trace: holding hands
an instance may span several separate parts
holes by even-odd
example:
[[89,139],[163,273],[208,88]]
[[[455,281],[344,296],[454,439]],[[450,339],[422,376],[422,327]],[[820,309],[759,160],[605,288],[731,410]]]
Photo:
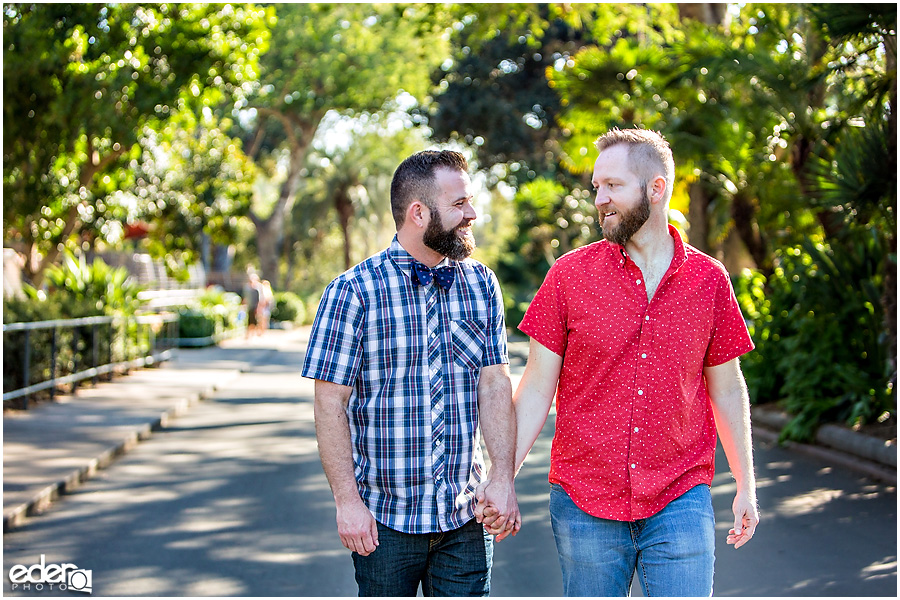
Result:
[[498,479],[493,481],[488,478],[476,488],[476,497],[477,503],[475,508],[476,520],[484,525],[486,531],[490,534],[495,536],[498,543],[510,535],[516,536],[521,527],[521,515],[519,510],[512,480]]

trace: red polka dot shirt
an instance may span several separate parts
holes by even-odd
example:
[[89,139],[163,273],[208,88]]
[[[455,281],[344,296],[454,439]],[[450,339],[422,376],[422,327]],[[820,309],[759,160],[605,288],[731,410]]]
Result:
[[627,522],[651,516],[697,484],[711,484],[714,473],[715,423],[702,369],[723,364],[754,348],[727,273],[722,263],[683,243],[675,228],[669,227],[675,243],[674,259],[649,303],[641,272],[622,247],[604,240],[567,253],[553,265],[518,328],[563,359],[557,394],[556,430],[551,453],[550,482],[560,484],[580,508],[593,516]]

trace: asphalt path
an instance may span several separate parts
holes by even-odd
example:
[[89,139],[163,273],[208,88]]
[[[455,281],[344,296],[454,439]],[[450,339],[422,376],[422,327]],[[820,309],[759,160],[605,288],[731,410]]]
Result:
[[[93,596],[354,596],[357,592],[349,552],[340,545],[334,522],[334,503],[317,455],[313,417],[313,384],[298,375],[305,347],[301,337],[281,338],[277,349],[266,347],[265,339],[237,352],[226,366],[242,363],[245,371],[212,398],[199,403],[79,488],[18,530],[4,534],[4,572],[16,565],[34,565],[43,553],[47,564],[71,563],[92,573]],[[726,471],[718,473],[713,485],[718,540],[715,591],[716,596],[897,596],[897,489],[764,443],[755,444],[762,522],[752,543],[737,551],[725,545],[734,486]],[[546,478],[553,425],[552,415],[516,482],[525,525],[518,536],[496,544],[492,596],[560,596],[563,588],[547,508],[549,489]],[[12,589],[4,575],[5,596],[72,595],[73,591]],[[520,360],[512,368],[517,377],[521,372]]]

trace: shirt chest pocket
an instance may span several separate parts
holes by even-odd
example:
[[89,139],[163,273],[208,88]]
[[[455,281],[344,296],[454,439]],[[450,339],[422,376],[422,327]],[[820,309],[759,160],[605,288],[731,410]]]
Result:
[[456,366],[472,370],[480,369],[482,365],[487,334],[485,321],[471,319],[451,320],[450,325],[452,343],[453,361]]

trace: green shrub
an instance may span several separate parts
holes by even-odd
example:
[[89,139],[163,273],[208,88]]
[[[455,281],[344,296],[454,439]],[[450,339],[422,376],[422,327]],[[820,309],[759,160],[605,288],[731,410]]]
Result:
[[275,304],[270,317],[272,321],[278,321],[296,323],[305,323],[307,315],[306,309],[302,299],[297,295],[291,292],[278,292],[274,294],[275,298]]
[[220,329],[225,330],[235,328],[239,323],[239,317],[241,310],[241,299],[240,295],[226,291],[218,287],[211,287],[204,291],[204,293],[196,299],[194,306],[198,306],[200,309],[210,311],[214,314]]
[[[137,295],[141,288],[129,281],[127,269],[121,268],[113,269],[99,259],[91,263],[67,250],[60,265],[51,265],[45,273],[48,291],[38,290],[27,284],[23,286],[24,298],[4,298],[3,323],[50,321],[95,316],[133,315],[140,305]],[[48,329],[31,331],[27,336],[27,345],[30,350],[30,367],[28,375],[23,372],[26,349],[26,333],[17,331],[4,333],[3,341],[4,390],[12,390],[50,379],[52,374],[61,377],[83,370],[94,365],[96,344],[96,364],[119,362],[149,349],[149,335],[132,323],[71,328],[59,328],[56,333],[56,360],[53,364],[54,332]]]
[[89,266],[84,255],[75,256],[71,251],[65,250],[61,265],[52,265],[45,271],[45,279],[51,291],[55,291],[65,295],[71,301],[91,304],[103,313],[110,314],[134,315],[141,305],[138,295],[142,288],[133,281],[125,267],[113,268],[97,257]]
[[896,402],[891,381],[888,340],[883,328],[883,313],[880,301],[883,267],[887,255],[879,238],[868,232],[848,239],[839,245],[829,246],[806,241],[801,247],[789,248],[777,254],[775,273],[767,279],[758,273],[747,272],[735,283],[739,300],[751,324],[751,333],[757,348],[744,359],[743,366],[754,403],[777,401],[794,417],[782,433],[782,438],[806,441],[812,438],[822,422],[843,422],[851,425],[869,423],[896,414]]
[[220,320],[214,309],[197,307],[186,307],[179,310],[178,314],[179,318],[179,338],[203,338],[213,336],[218,332]]

